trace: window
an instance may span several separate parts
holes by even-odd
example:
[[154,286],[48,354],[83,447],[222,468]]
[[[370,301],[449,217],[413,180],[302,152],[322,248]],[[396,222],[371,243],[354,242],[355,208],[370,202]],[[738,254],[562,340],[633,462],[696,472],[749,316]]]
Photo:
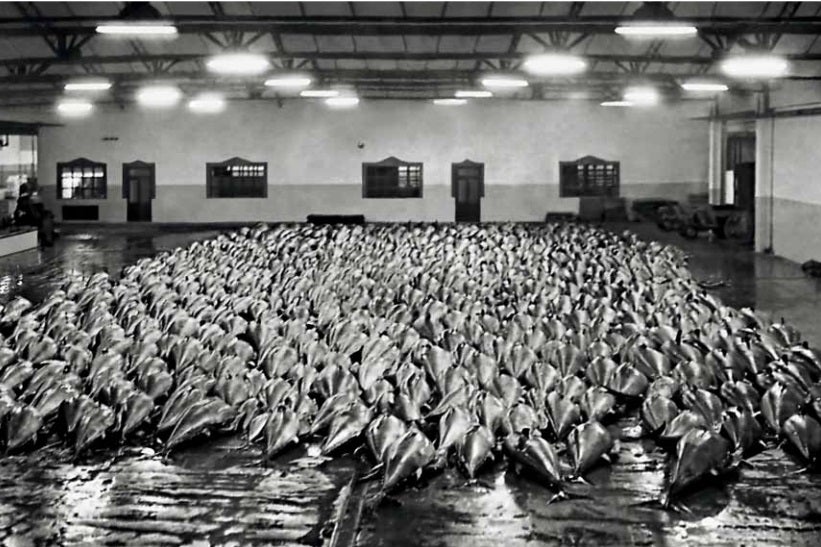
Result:
[[363,163],[363,198],[422,198],[422,163],[415,163],[405,162],[394,157],[390,157],[380,162],[374,163]]
[[107,170],[105,164],[94,162],[85,158],[79,158],[70,162],[57,163],[57,193],[58,199],[107,199]]
[[619,196],[620,172],[620,163],[608,161],[591,156],[586,156],[575,161],[560,162],[560,197],[615,197]]
[[267,198],[267,163],[258,163],[235,157],[220,163],[207,163],[207,198]]

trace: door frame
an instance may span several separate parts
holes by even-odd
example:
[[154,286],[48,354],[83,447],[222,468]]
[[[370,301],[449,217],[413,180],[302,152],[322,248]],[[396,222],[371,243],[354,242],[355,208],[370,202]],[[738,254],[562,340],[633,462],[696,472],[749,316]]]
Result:
[[[484,188],[485,174],[485,164],[481,162],[475,162],[467,158],[460,162],[451,164],[451,195],[454,200],[454,222],[460,221],[456,217],[456,210],[459,207],[456,194],[456,184],[459,169],[463,167],[471,167],[479,169],[479,195],[475,205],[478,210],[478,218],[476,222],[481,222],[481,201],[485,194]],[[467,204],[472,202],[463,202]]]
[[128,219],[128,207],[131,202],[127,201],[127,222],[151,222],[153,219],[153,208],[151,203],[156,196],[156,164],[152,162],[145,162],[141,160],[136,160],[131,162],[124,162],[122,165],[122,197],[128,201],[130,197],[130,184],[128,184],[128,173],[130,168],[137,167],[149,169],[151,178],[149,182],[150,188],[148,207],[149,218],[146,220],[132,220]]

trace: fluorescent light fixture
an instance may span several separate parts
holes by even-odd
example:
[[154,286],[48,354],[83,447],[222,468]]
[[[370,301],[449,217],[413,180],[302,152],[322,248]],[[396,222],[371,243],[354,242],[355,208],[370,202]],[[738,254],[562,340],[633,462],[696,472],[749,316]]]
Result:
[[202,113],[217,113],[223,111],[226,105],[225,99],[221,95],[215,94],[202,94],[189,101],[188,106],[191,111]]
[[441,98],[433,100],[433,104],[443,106],[458,106],[463,105],[468,103],[467,99],[461,98]]
[[84,115],[90,113],[93,108],[93,106],[91,102],[80,100],[65,100],[59,102],[57,105],[57,110],[62,114],[76,116]]
[[523,88],[529,86],[527,80],[521,78],[500,76],[489,76],[481,80],[481,82],[484,87],[501,89],[508,89]]
[[229,53],[215,56],[209,59],[206,63],[207,68],[214,72],[222,74],[253,75],[260,74],[266,71],[270,68],[270,64],[267,58],[263,55],[248,53]]
[[653,105],[659,102],[660,97],[658,91],[652,87],[636,87],[632,88],[628,88],[624,94],[624,100],[629,102],[637,106],[642,106]]
[[359,101],[359,97],[345,96],[340,97],[329,97],[324,100],[325,104],[332,107],[352,107],[358,105]]
[[789,67],[788,63],[784,58],[773,56],[739,56],[741,57],[728,58],[721,63],[721,70],[726,74],[733,77],[765,78],[778,77],[785,75]]
[[305,90],[301,91],[300,96],[307,98],[331,98],[336,97],[340,94],[338,90],[323,90],[318,89],[314,90]]
[[100,34],[132,36],[168,36],[177,34],[177,29],[174,25],[168,24],[104,24],[96,27],[96,32]]
[[632,102],[623,100],[614,100],[612,101],[605,101],[599,104],[602,106],[609,107],[630,107],[634,105]]
[[139,90],[136,95],[137,102],[145,106],[160,107],[169,107],[175,105],[180,99],[182,94],[178,88],[171,86],[158,85],[144,87]]
[[684,82],[680,85],[685,91],[700,92],[721,92],[726,91],[730,88],[725,84],[717,82],[695,81],[690,81],[688,82]]
[[523,66],[526,71],[533,74],[542,75],[560,75],[577,74],[585,71],[587,67],[587,63],[583,58],[573,55],[567,54],[551,53],[541,55],[533,56],[526,59]]
[[312,79],[306,76],[286,75],[280,75],[282,76],[277,76],[267,79],[264,84],[268,87],[274,87],[296,89],[308,87],[311,83]]
[[457,98],[488,98],[493,96],[493,93],[491,91],[483,90],[457,90],[454,96]]
[[92,81],[85,81],[69,82],[64,85],[64,89],[67,91],[103,91],[111,88],[111,83],[104,80],[96,80]]
[[692,36],[697,33],[697,28],[691,25],[677,24],[664,24],[642,23],[616,27],[615,32],[620,35],[631,37],[673,37]]

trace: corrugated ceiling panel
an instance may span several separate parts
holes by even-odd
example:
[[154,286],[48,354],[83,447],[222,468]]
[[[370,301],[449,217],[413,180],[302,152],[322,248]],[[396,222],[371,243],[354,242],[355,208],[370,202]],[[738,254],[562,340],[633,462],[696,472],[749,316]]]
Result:
[[409,17],[438,17],[442,12],[444,6],[444,2],[405,2],[405,8]]
[[281,38],[284,47],[286,51],[316,51],[316,44],[312,36],[308,35],[300,35],[282,34]]
[[272,2],[252,2],[251,5],[252,10],[255,14],[265,16],[299,16],[301,13],[298,2]]
[[316,35],[316,41],[320,51],[353,51],[354,49],[353,37],[346,35]]
[[306,15],[311,16],[350,16],[352,15],[347,2],[304,2],[303,5]]
[[165,5],[170,15],[174,16],[191,15],[198,15],[203,16],[214,15],[207,2],[164,2]]
[[506,53],[511,45],[512,36],[506,35],[486,35],[478,37],[479,39],[476,43],[476,51],[487,52]]
[[492,12],[492,16],[497,17],[527,17],[540,15],[541,2],[494,2]]
[[452,2],[448,3],[445,15],[447,17],[484,17],[488,15],[491,2],[472,2]]
[[457,52],[468,53],[472,52],[475,44],[475,38],[470,36],[456,36],[446,35],[441,37],[439,45],[439,52]]
[[433,52],[436,50],[437,42],[437,38],[432,36],[408,35],[405,38],[409,51],[418,52]]
[[378,17],[402,17],[402,10],[399,2],[355,2],[355,11],[357,16]]
[[354,38],[357,51],[390,52],[404,52],[405,46],[401,36],[357,36]]

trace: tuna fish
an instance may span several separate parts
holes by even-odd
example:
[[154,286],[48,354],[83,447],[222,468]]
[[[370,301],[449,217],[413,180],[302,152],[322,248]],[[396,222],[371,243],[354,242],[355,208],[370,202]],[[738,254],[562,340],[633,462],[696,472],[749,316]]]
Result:
[[780,433],[782,424],[791,416],[795,414],[802,403],[802,397],[798,392],[779,383],[776,383],[766,391],[761,400],[761,411],[769,428],[776,433]]
[[613,411],[616,404],[616,400],[614,396],[605,389],[601,387],[593,387],[586,390],[580,401],[580,408],[582,412],[589,421],[600,421],[609,415]]
[[783,424],[782,431],[787,440],[810,466],[817,466],[818,462],[821,457],[821,424],[812,417],[799,414],[795,414],[786,420]]
[[559,458],[554,446],[539,435],[511,435],[505,439],[504,444],[507,453],[517,465],[520,473],[524,471],[533,476],[539,482],[553,489],[561,489],[563,474]]
[[365,432],[366,442],[375,460],[379,463],[385,463],[390,448],[409,430],[403,421],[391,415],[381,415],[372,421],[368,426]]
[[678,415],[680,411],[673,400],[662,394],[657,394],[646,398],[642,405],[641,412],[642,422],[645,430],[650,434],[654,434],[667,427],[670,422]]
[[331,423],[329,432],[321,448],[323,455],[326,455],[338,449],[354,438],[359,436],[372,419],[372,412],[368,407],[361,403],[357,403],[352,405],[347,409],[335,415]]
[[168,451],[200,435],[209,433],[211,428],[229,423],[234,417],[236,411],[229,405],[216,397],[210,397],[199,401],[188,408],[176,424],[165,446]]
[[277,455],[290,444],[298,442],[300,425],[298,415],[290,409],[282,405],[269,413],[264,429],[266,446],[265,451],[266,457],[270,459]]
[[438,453],[446,453],[450,447],[461,443],[467,433],[473,426],[475,422],[472,416],[461,407],[452,407],[440,417],[438,429],[439,433],[438,442]]
[[494,445],[495,439],[491,432],[487,427],[480,425],[475,425],[468,432],[459,447],[459,453],[460,461],[469,479],[474,479],[477,471],[485,462],[492,458],[492,449]]
[[34,408],[30,406],[22,405],[14,408],[6,415],[5,434],[5,443],[7,452],[13,451],[34,440],[43,423],[43,419],[39,412]]
[[589,421],[574,428],[568,436],[567,445],[574,476],[580,477],[590,469],[613,448],[614,443],[611,434],[603,425],[596,421]]
[[432,463],[435,457],[435,450],[433,444],[417,428],[413,428],[392,445],[388,451],[383,482],[383,490],[388,491],[392,489],[404,480],[414,474],[419,479],[425,467]]
[[701,479],[711,475],[718,475],[728,470],[731,460],[731,447],[728,441],[713,431],[699,428],[695,428],[688,432],[679,439],[676,449],[676,455],[662,502],[665,507],[669,506],[672,497],[678,494]]
[[546,408],[547,416],[553,432],[557,439],[564,439],[572,426],[580,420],[581,414],[579,406],[567,399],[561,397],[555,390],[548,395]]

